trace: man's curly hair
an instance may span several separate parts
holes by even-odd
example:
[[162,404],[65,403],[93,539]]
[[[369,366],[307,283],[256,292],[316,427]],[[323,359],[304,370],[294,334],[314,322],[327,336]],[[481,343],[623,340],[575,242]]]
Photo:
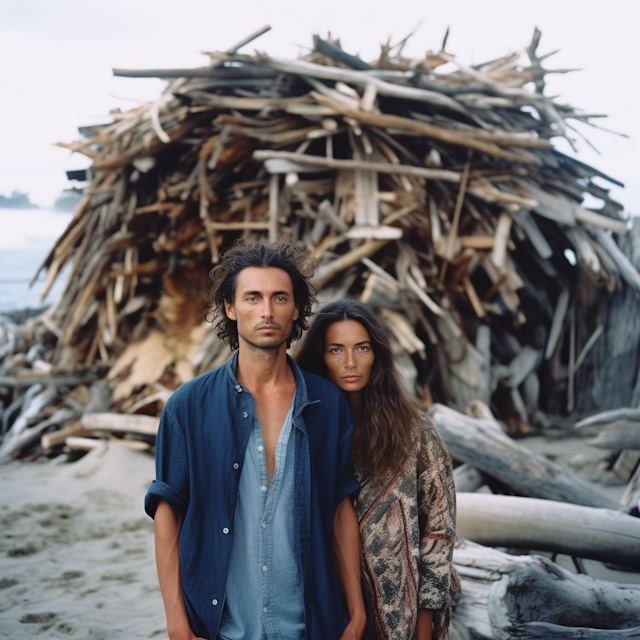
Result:
[[287,342],[287,349],[294,340],[299,339],[308,326],[307,318],[311,315],[312,307],[316,301],[315,296],[316,291],[309,281],[313,273],[313,262],[311,258],[300,256],[296,247],[284,243],[268,245],[261,242],[248,242],[240,239],[222,255],[220,263],[210,271],[212,285],[204,301],[205,319],[213,324],[218,337],[227,342],[234,351],[239,345],[236,321],[229,319],[225,310],[225,302],[234,303],[239,273],[248,267],[271,268],[280,268],[288,274],[292,283],[294,301],[299,311],[299,317],[294,321],[292,332]]

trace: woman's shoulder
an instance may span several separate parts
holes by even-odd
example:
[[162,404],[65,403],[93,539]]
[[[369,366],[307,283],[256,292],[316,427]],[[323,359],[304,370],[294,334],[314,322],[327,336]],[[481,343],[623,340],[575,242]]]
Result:
[[447,464],[451,464],[450,457],[444,441],[432,419],[426,413],[421,412],[421,419],[417,428],[419,432],[416,437],[419,438],[419,445],[420,457],[434,463]]

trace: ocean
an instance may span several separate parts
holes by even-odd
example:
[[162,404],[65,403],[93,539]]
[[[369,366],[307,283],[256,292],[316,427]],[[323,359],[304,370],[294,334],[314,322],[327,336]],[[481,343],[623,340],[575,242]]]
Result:
[[50,304],[62,293],[69,270],[68,266],[58,277],[46,299],[41,299],[42,288],[46,277],[46,271],[42,272],[30,289],[29,284],[36,271],[72,218],[72,214],[55,212],[47,209],[0,209],[0,312],[31,308],[37,308]]

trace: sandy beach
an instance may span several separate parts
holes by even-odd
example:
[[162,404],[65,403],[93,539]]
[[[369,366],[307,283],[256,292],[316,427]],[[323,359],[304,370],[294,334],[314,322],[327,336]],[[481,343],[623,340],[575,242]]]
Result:
[[[155,572],[152,522],[143,511],[143,497],[154,473],[153,459],[150,455],[128,450],[114,444],[105,445],[73,463],[13,462],[0,467],[0,480],[3,489],[0,501],[0,524],[2,528],[0,547],[0,638],[84,638],[94,640],[126,638],[166,638],[161,598]],[[618,499],[625,486],[602,468],[607,452],[587,446],[583,437],[549,433],[520,440],[534,451],[550,456],[596,486],[600,491]],[[584,561],[590,576],[617,582],[640,583],[640,574],[614,571],[597,562]],[[570,558],[560,556],[557,561],[567,569],[575,570]]]
[[154,462],[150,455],[133,452],[116,445],[104,445],[74,463],[58,465],[14,462],[0,467],[2,494],[0,500],[1,556],[0,589],[0,637],[13,639],[39,637],[102,640],[121,638],[166,638],[161,598],[155,571],[152,520],[143,512],[143,497],[154,475]]

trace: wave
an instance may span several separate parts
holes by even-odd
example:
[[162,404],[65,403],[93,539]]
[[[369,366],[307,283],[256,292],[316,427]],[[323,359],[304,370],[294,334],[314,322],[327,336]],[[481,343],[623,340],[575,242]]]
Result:
[[67,227],[72,218],[72,214],[55,212],[48,209],[0,209],[0,250],[22,250],[36,248],[50,248]]
[[30,289],[29,284],[58,237],[62,234],[72,218],[72,214],[54,212],[50,210],[30,210],[0,209],[0,312],[28,308],[36,308],[49,304],[59,296],[65,285],[68,271],[64,270],[58,277],[45,301],[41,297],[42,289],[46,273],[42,272]]

